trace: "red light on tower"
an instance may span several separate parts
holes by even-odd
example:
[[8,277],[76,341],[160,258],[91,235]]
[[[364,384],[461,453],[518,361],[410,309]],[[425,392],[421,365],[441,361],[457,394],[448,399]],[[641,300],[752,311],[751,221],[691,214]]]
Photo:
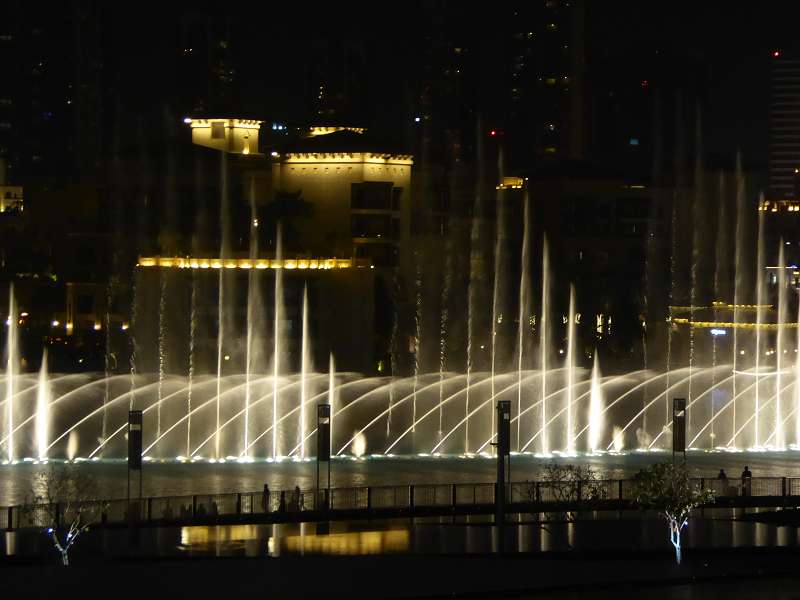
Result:
[[497,131],[493,129],[488,133],[493,137],[497,135]]
[[772,56],[775,58],[779,58],[780,56],[780,52],[779,50],[775,50],[774,52],[773,50]]
[[643,79],[642,81],[641,79],[641,84],[640,84],[642,88],[647,88],[649,84],[649,82],[647,79]]

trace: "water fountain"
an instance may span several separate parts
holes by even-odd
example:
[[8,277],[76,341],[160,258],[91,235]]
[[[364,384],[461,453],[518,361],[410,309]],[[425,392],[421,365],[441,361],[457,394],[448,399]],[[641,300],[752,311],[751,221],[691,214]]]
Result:
[[[531,223],[536,198],[500,191],[492,229],[478,192],[462,249],[451,240],[439,258],[444,276],[434,298],[424,297],[423,267],[430,258],[420,250],[407,274],[410,314],[394,320],[391,347],[407,345],[413,362],[404,375],[392,355],[392,375],[365,376],[335,369],[336,357],[313,336],[315,287],[286,271],[280,224],[275,234],[274,260],[260,272],[250,264],[260,259],[258,214],[251,188],[249,270],[237,280],[247,288],[246,315],[237,317],[235,275],[241,266],[232,265],[225,185],[220,202],[222,237],[219,254],[181,280],[163,264],[157,274],[156,308],[148,312],[138,304],[148,293],[144,279],[135,280],[132,328],[141,332],[149,319],[157,336],[135,335],[129,374],[107,372],[69,379],[49,372],[46,352],[37,378],[19,368],[18,311],[12,287],[9,295],[2,405],[2,450],[5,461],[124,457],[126,412],[133,407],[144,410],[146,457],[152,460],[308,460],[314,453],[316,404],[327,400],[332,406],[332,447],[337,454],[390,455],[491,455],[496,402],[511,400],[516,452],[540,455],[666,450],[670,447],[671,399],[684,396],[692,419],[688,438],[695,449],[797,449],[800,444],[800,308],[795,319],[782,242],[778,248],[776,278],[766,279],[768,239],[760,210],[754,245],[742,174],[738,165],[730,211],[725,189],[720,186],[716,240],[709,244],[698,229],[709,210],[698,208],[688,237],[692,252],[681,251],[677,233],[671,242],[668,309],[650,321],[648,332],[662,329],[664,346],[641,362],[623,368],[607,363],[598,339],[607,333],[611,316],[582,314],[581,282],[562,281],[553,267],[547,233],[535,233]],[[430,361],[421,352],[424,312],[438,306],[438,332],[430,337]],[[200,361],[199,330],[207,320],[214,336],[205,365]],[[461,289],[453,271],[461,250],[469,262]],[[700,244],[711,249],[716,264],[713,286],[703,279],[712,258],[705,257]],[[181,318],[168,310],[173,297],[182,297],[189,308]],[[678,193],[669,212],[677,231],[681,216]],[[519,239],[519,269],[513,268],[512,239]],[[168,355],[179,344],[188,354],[175,359]],[[158,356],[148,371],[142,358]],[[206,284],[216,298],[200,293]],[[732,293],[732,305],[719,296]],[[678,285],[682,275],[692,287]],[[732,291],[721,283],[731,277]],[[522,214],[520,223],[506,216]]]

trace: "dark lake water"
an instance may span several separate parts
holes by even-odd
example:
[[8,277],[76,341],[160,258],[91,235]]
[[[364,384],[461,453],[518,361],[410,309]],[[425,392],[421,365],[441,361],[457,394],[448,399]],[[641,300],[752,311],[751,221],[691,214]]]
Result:
[[[316,524],[232,525],[141,528],[133,539],[127,529],[96,530],[88,534],[72,550],[78,556],[241,556],[254,557],[307,555],[438,554],[482,554],[499,552],[528,553],[577,550],[588,551],[671,551],[665,522],[654,515],[637,515],[620,519],[605,514],[596,519],[587,514],[573,522],[557,521],[536,522],[528,515],[522,515],[519,522],[508,525],[502,543],[489,518],[460,518],[455,524],[447,519],[388,520],[355,522],[330,522],[328,531],[319,531]],[[799,528],[718,518],[693,518],[683,535],[684,548],[709,548],[800,547]],[[49,540],[40,532],[28,531],[0,534],[0,555],[55,555]]]
[[[210,464],[206,463],[144,463],[143,490],[145,496],[157,496],[256,491],[267,482],[272,490],[291,489],[297,484],[303,489],[314,488],[316,475],[315,462],[276,462]],[[495,477],[495,460],[483,457],[468,458],[426,457],[397,458],[336,459],[332,464],[332,486],[399,485],[433,483],[469,483],[492,482]],[[780,453],[689,453],[687,462],[695,476],[715,477],[722,467],[731,478],[737,478],[747,464],[755,477],[800,477],[800,454],[792,451]],[[604,478],[622,478],[630,476],[645,465],[672,458],[669,453],[645,453],[641,454],[590,456],[545,459],[527,455],[512,456],[511,477],[515,482],[539,478],[544,467],[551,462],[588,465]],[[21,503],[29,492],[35,472],[50,467],[29,463],[0,466],[0,506]],[[79,468],[96,475],[100,495],[107,498],[125,498],[127,486],[127,474],[125,462],[79,462]]]

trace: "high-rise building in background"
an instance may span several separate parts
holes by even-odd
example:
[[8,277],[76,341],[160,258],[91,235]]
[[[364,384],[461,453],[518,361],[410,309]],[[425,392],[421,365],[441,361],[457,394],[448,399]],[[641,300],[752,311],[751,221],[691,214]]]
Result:
[[505,101],[505,106],[498,106],[497,126],[505,131],[506,145],[515,162],[524,163],[535,157],[581,158],[584,153],[585,136],[584,125],[585,118],[584,85],[585,58],[584,53],[584,6],[580,0],[543,0],[539,2],[519,2],[506,9],[499,24],[506,35],[497,48],[502,52],[500,93],[495,97]]
[[0,88],[0,157],[6,161],[8,182],[25,186],[30,191],[50,188],[93,175],[101,166],[105,140],[103,127],[106,59],[104,52],[104,28],[106,13],[99,3],[63,3],[44,10],[23,2],[12,1],[4,4],[0,18],[0,69],[2,81]]
[[232,15],[223,11],[219,15],[211,11],[192,10],[179,14],[180,32],[177,46],[173,49],[177,57],[177,69],[180,85],[175,91],[179,97],[178,105],[175,109],[189,115],[206,116],[214,114],[229,114],[235,110],[236,88],[237,79],[240,75],[237,70],[232,47],[236,28]]
[[428,25],[420,33],[417,61],[419,65],[415,119],[424,130],[422,146],[428,145],[432,156],[453,159],[472,155],[477,119],[481,118],[482,134],[495,138],[505,149],[507,164],[511,167],[529,167],[541,158],[577,158],[583,156],[585,145],[585,85],[584,8],[582,0],[540,0],[501,5],[491,14],[465,14],[458,3],[425,3],[422,18]]
[[771,64],[770,131],[769,183],[771,199],[776,201],[794,199],[798,197],[798,187],[800,168],[800,57],[774,49]]
[[777,245],[783,241],[786,265],[796,264],[800,256],[800,239],[797,234],[800,229],[800,56],[788,50],[774,49],[770,55],[771,69],[770,89],[768,190],[758,207],[764,214],[768,242],[766,250],[769,264],[777,265]]

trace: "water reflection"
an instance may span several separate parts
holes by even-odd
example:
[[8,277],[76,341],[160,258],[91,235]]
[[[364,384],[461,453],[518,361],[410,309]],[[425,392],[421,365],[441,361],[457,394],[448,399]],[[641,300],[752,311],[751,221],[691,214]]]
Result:
[[[144,528],[138,531],[134,541],[127,529],[93,530],[75,548],[76,553],[91,555],[122,556],[133,554],[140,556],[268,556],[408,554],[482,554],[503,552],[524,553],[579,551],[635,551],[664,550],[670,548],[664,520],[635,513],[623,513],[625,517],[620,519],[579,517],[574,521],[547,520],[547,515],[523,515],[507,526],[503,537],[488,520],[440,518],[370,522],[332,522],[321,527],[316,524],[288,524],[230,525]],[[724,518],[693,518],[685,532],[684,546],[691,548],[800,547],[800,534],[798,528]],[[0,556],[42,556],[53,551],[40,531],[9,532],[0,537]]]
[[366,555],[396,553],[404,553],[410,551],[410,542],[411,536],[409,530],[389,530],[385,531],[364,531],[326,534],[322,535],[310,534],[289,536],[279,539],[279,544],[270,546],[275,550],[270,554],[277,556],[288,553],[293,554],[355,555]]

